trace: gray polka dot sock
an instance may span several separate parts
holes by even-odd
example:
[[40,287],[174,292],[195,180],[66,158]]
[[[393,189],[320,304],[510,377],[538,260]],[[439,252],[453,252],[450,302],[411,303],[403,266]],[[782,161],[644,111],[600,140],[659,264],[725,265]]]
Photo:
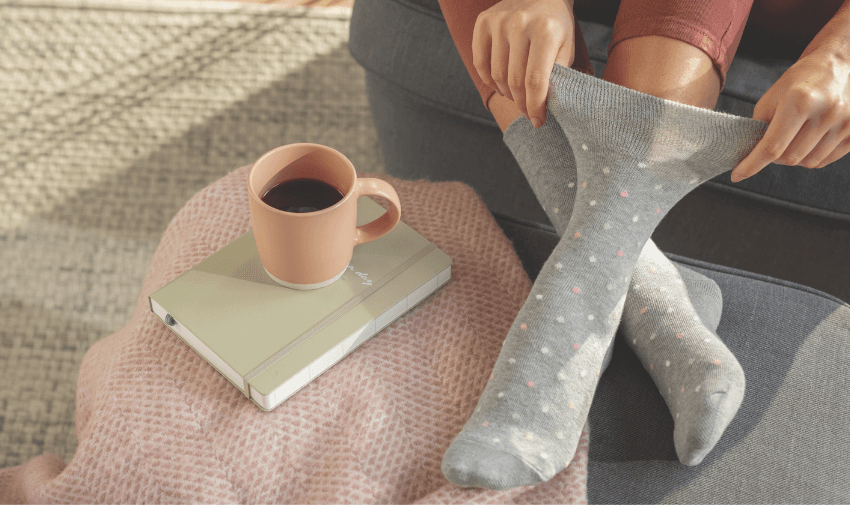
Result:
[[[699,464],[717,442],[741,405],[745,389],[745,375],[738,361],[714,332],[719,324],[719,311],[700,316],[694,307],[691,293],[717,289],[716,298],[722,297],[715,282],[705,283],[701,289],[693,289],[700,280],[694,279],[687,280],[652,242],[648,241],[641,255],[645,268],[635,268],[628,297],[639,298],[644,305],[627,303],[624,308],[622,323],[629,343],[658,387],[674,419],[674,442],[680,462],[690,466]],[[659,279],[667,280],[659,288]]]
[[639,255],[658,222],[674,204],[697,185],[732,168],[752,150],[765,131],[767,123],[697,108],[634,91],[556,64],[553,69],[548,105],[573,147],[577,171],[574,211],[563,237],[550,255],[509,331],[491,377],[473,414],[443,456],[443,474],[456,485],[501,489],[548,481],[571,461],[598,382],[600,367],[618,326],[631,277]]
[[[688,465],[697,465],[714,446],[737,411],[743,398],[745,383],[744,373],[737,360],[715,333],[722,313],[722,294],[716,283],[709,278],[667,259],[650,237],[638,258],[624,306],[622,325],[629,344],[653,379],[668,404],[675,423],[674,441],[681,463]],[[561,237],[571,217],[575,193],[576,170],[575,158],[568,142],[554,116],[547,109],[547,122],[537,130],[521,115],[506,129],[503,138],[529,181],[531,187]],[[688,394],[672,393],[684,387],[684,381],[699,384],[687,390]],[[612,345],[601,367],[603,373],[611,354]],[[687,363],[686,367],[676,368],[676,363]],[[658,335],[673,336],[677,338],[662,338]]]

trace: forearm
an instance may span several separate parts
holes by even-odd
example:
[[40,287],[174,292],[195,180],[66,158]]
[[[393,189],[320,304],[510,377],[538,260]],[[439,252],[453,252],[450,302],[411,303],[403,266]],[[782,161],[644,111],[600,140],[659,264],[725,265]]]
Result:
[[850,0],[845,0],[842,5],[833,17],[818,33],[806,48],[800,57],[804,57],[813,52],[818,51],[826,51],[836,55],[843,60],[850,62]]

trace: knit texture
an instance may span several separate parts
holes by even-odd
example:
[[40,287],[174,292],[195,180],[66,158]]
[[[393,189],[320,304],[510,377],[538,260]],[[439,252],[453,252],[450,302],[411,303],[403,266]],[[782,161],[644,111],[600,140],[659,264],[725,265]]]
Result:
[[249,167],[245,165],[196,193],[171,220],[155,253],[129,325],[91,346],[83,361],[77,385],[76,427],[79,446],[69,465],[52,454],[38,456],[24,465],[0,470],[0,503],[104,502],[399,503],[586,503],[588,433],[585,429],[571,466],[543,485],[499,491],[461,489],[446,481],[439,468],[443,453],[475,408],[509,329],[532,285],[509,241],[473,189],[460,182],[407,181],[380,174],[357,173],[387,181],[397,190],[402,206],[402,220],[453,257],[453,280],[271,412],[262,412],[151,313],[147,296],[249,230],[251,225],[246,182]]

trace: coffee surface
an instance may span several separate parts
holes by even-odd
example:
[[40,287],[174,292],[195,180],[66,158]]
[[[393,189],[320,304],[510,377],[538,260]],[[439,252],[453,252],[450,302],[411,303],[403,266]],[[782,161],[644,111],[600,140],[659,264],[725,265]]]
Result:
[[299,213],[305,213],[314,212],[325,209],[339,202],[345,195],[331,185],[323,181],[307,178],[288,180],[278,184],[269,189],[261,198],[263,202],[275,208],[286,212]]

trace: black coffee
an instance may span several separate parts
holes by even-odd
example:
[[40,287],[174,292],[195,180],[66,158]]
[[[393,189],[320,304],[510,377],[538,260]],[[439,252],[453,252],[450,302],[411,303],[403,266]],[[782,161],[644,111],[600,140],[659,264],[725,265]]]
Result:
[[332,185],[319,180],[306,178],[288,180],[278,184],[269,189],[261,198],[263,202],[277,209],[294,213],[308,213],[325,209],[339,202],[345,196]]

